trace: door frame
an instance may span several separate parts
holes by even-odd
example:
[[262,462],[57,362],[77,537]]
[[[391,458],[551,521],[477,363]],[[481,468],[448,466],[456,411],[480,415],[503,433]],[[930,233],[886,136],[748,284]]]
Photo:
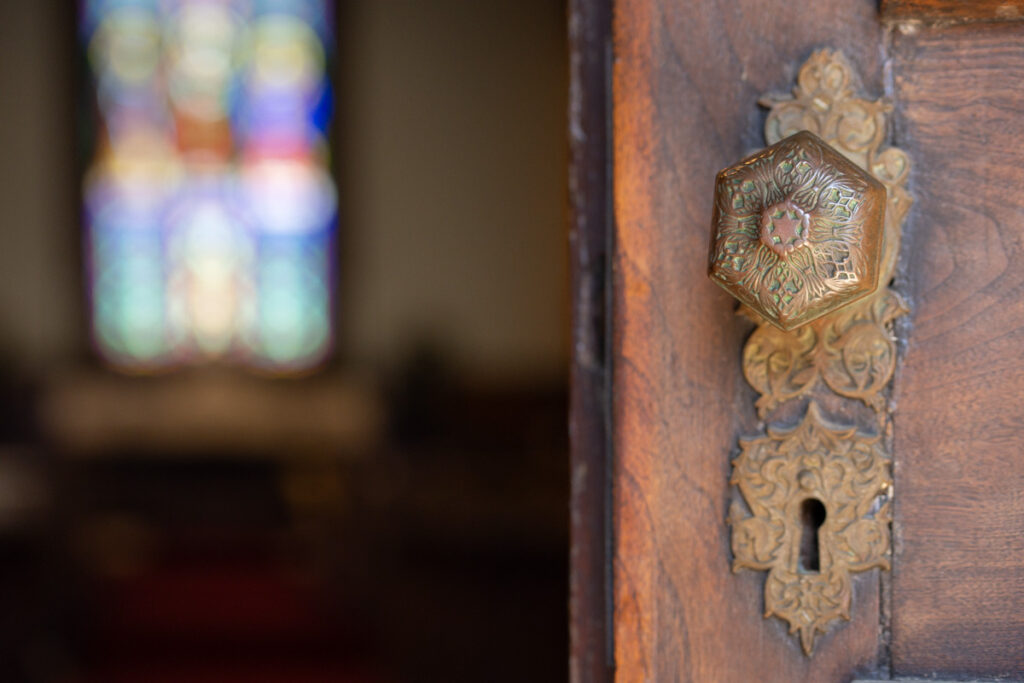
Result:
[[569,228],[572,312],[569,422],[571,487],[570,500],[570,649],[569,678],[573,683],[607,683],[614,679],[612,604],[612,568],[611,447],[611,258],[613,251],[611,145],[612,0],[568,0],[570,79],[568,125],[570,149],[569,178]]

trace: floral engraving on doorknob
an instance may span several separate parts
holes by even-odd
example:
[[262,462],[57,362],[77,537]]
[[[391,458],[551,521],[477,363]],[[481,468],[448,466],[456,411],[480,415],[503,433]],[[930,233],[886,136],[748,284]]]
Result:
[[709,273],[713,280],[770,322],[787,331],[811,321],[867,295],[877,288],[884,228],[885,186],[809,131],[802,131],[720,172],[716,181]]
[[[792,96],[767,96],[760,101],[770,109],[764,132],[769,148],[726,170],[718,179],[711,249],[711,277],[742,301],[738,311],[758,325],[746,342],[742,359],[744,377],[760,395],[755,405],[764,433],[740,441],[731,481],[737,490],[727,519],[732,528],[733,570],[768,570],[764,590],[765,616],[786,620],[807,655],[836,621],[851,618],[853,573],[889,566],[892,426],[888,389],[898,358],[893,322],[909,311],[903,299],[890,286],[898,254],[902,222],[912,202],[905,186],[911,165],[904,151],[884,146],[886,102],[855,97],[853,69],[841,54],[824,49],[813,54],[802,67]],[[823,263],[848,262],[840,248],[865,249],[865,236],[879,241],[869,244],[878,271],[858,277],[856,286],[839,283],[825,313],[800,315],[822,291],[814,288]],[[864,208],[863,189],[880,186],[885,187],[877,203],[885,206],[880,226],[847,228]],[[822,183],[791,180],[811,170],[797,165],[826,159],[839,168],[844,161],[865,170],[855,173],[821,174]],[[801,509],[810,501],[823,508],[823,520],[812,532],[801,522]],[[814,532],[818,550],[813,568],[803,564],[801,541]],[[848,208],[851,218],[829,207],[829,189],[842,186],[837,203]],[[791,429],[771,424],[774,415],[790,421],[801,409],[806,401],[802,419]],[[814,260],[823,233],[834,251]],[[853,408],[857,402],[872,408],[873,419]],[[823,200],[807,203],[808,190],[826,195]],[[775,291],[793,295],[789,301],[763,295]],[[802,277],[794,292],[788,272]],[[818,401],[827,406],[832,419],[824,419]],[[829,221],[838,228],[832,234],[822,228]],[[861,290],[874,277],[878,284]],[[776,270],[759,271],[766,263]],[[861,202],[851,207],[846,198]]]
[[805,246],[808,242],[808,235],[810,231],[810,215],[792,199],[787,199],[763,210],[759,221],[761,242],[782,258],[798,248]]
[[[728,520],[732,528],[733,571],[748,569],[769,571],[765,586],[765,617],[776,616],[788,622],[791,633],[798,632],[804,653],[811,654],[815,637],[837,619],[849,620],[852,593],[850,573],[875,568],[889,569],[890,521],[888,497],[892,486],[888,454],[881,443],[881,437],[862,434],[855,428],[841,428],[826,422],[813,402],[801,424],[793,430],[769,428],[766,436],[741,440],[741,455],[735,459],[731,483],[739,488],[751,513],[747,514],[737,500],[733,502]],[[816,567],[812,570],[800,565],[801,534],[809,532],[801,523],[801,504],[814,499],[824,506],[825,516],[818,532]]]

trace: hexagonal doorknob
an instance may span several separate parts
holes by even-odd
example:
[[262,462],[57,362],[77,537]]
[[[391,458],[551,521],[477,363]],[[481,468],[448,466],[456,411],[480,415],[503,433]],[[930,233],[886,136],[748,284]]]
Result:
[[716,179],[709,265],[710,278],[778,328],[790,330],[815,320],[877,290],[883,246],[886,189],[879,181],[810,132],[803,130],[721,171]]

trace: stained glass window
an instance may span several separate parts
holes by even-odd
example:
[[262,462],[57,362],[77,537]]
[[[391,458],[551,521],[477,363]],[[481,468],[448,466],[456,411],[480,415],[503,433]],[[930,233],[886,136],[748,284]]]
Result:
[[100,354],[112,364],[130,370],[146,371],[188,364],[224,361],[274,371],[298,371],[320,363],[331,346],[336,195],[328,167],[327,127],[332,97],[326,66],[333,39],[328,0],[84,0],[81,11],[81,30],[93,78],[98,116],[97,146],[83,185],[86,226],[85,251],[90,285],[93,339]]

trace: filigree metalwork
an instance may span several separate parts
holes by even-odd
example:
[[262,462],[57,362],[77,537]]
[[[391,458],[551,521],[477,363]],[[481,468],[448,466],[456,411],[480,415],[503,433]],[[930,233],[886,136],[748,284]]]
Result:
[[[743,497],[731,506],[733,571],[748,569],[769,571],[765,586],[765,617],[776,616],[788,622],[791,632],[799,632],[804,653],[811,655],[816,637],[840,619],[849,619],[852,596],[852,573],[889,566],[891,478],[888,387],[896,366],[897,348],[892,322],[909,311],[903,299],[889,288],[898,255],[901,224],[912,202],[905,186],[911,164],[902,149],[883,147],[888,103],[855,97],[853,70],[841,54],[826,50],[814,53],[802,67],[792,96],[768,96],[760,101],[770,108],[765,131],[768,144],[773,145],[805,130],[815,134],[839,153],[873,175],[886,190],[884,226],[878,259],[878,287],[867,295],[788,331],[743,296],[739,312],[758,324],[745,345],[742,369],[747,380],[760,395],[755,406],[763,421],[788,402],[807,401],[805,416],[795,429],[766,426],[764,435],[742,440],[731,480]],[[784,219],[773,232],[781,237],[773,254],[790,256],[806,250],[810,239],[799,232],[803,216],[772,195],[763,206]],[[876,419],[866,429],[827,422],[813,397],[831,394],[830,407],[844,399],[869,406]],[[817,532],[820,565],[813,569],[800,565],[800,538],[806,529],[799,510],[810,499],[824,505],[824,522]],[[745,240],[757,239],[759,247],[770,248],[763,239],[763,217],[744,223]]]
[[908,311],[900,296],[886,288],[862,304],[849,306],[815,324],[808,325],[794,331],[787,332],[763,323],[752,333],[745,346],[743,356],[743,371],[748,382],[761,394],[756,403],[759,416],[763,418],[782,403],[807,396],[822,382],[830,389],[841,396],[862,401],[880,414],[884,409],[886,401],[882,391],[892,377],[896,362],[896,345],[891,329],[891,322]]
[[800,326],[865,296],[877,288],[884,226],[885,186],[812,133],[803,130],[720,172],[717,176],[709,270],[712,279],[772,323],[785,330]]
[[886,114],[891,111],[891,104],[884,100],[869,100],[855,96],[854,71],[842,52],[827,49],[814,52],[800,69],[792,96],[770,94],[761,98],[760,104],[770,109],[765,126],[766,143],[770,145],[801,131],[810,131],[862,168],[868,170],[885,186],[888,195],[881,283],[887,283],[891,277],[899,247],[900,228],[912,201],[905,187],[911,164],[905,152],[897,147],[883,147],[886,129]]
[[[799,631],[803,652],[811,654],[816,633],[825,633],[832,620],[849,618],[852,593],[850,573],[875,568],[889,569],[888,551],[890,546],[888,498],[892,485],[888,455],[879,436],[864,435],[855,428],[839,427],[825,422],[815,404],[811,403],[801,425],[789,431],[769,427],[767,435],[740,441],[741,454],[735,461],[731,483],[738,486],[752,514],[748,515],[737,500],[730,511],[734,572],[744,568],[769,571],[765,587],[765,617],[776,616],[788,622],[792,633]],[[807,533],[801,522],[801,508],[808,499],[824,505],[825,517],[818,531],[818,566],[811,572],[800,566],[800,533]]]

